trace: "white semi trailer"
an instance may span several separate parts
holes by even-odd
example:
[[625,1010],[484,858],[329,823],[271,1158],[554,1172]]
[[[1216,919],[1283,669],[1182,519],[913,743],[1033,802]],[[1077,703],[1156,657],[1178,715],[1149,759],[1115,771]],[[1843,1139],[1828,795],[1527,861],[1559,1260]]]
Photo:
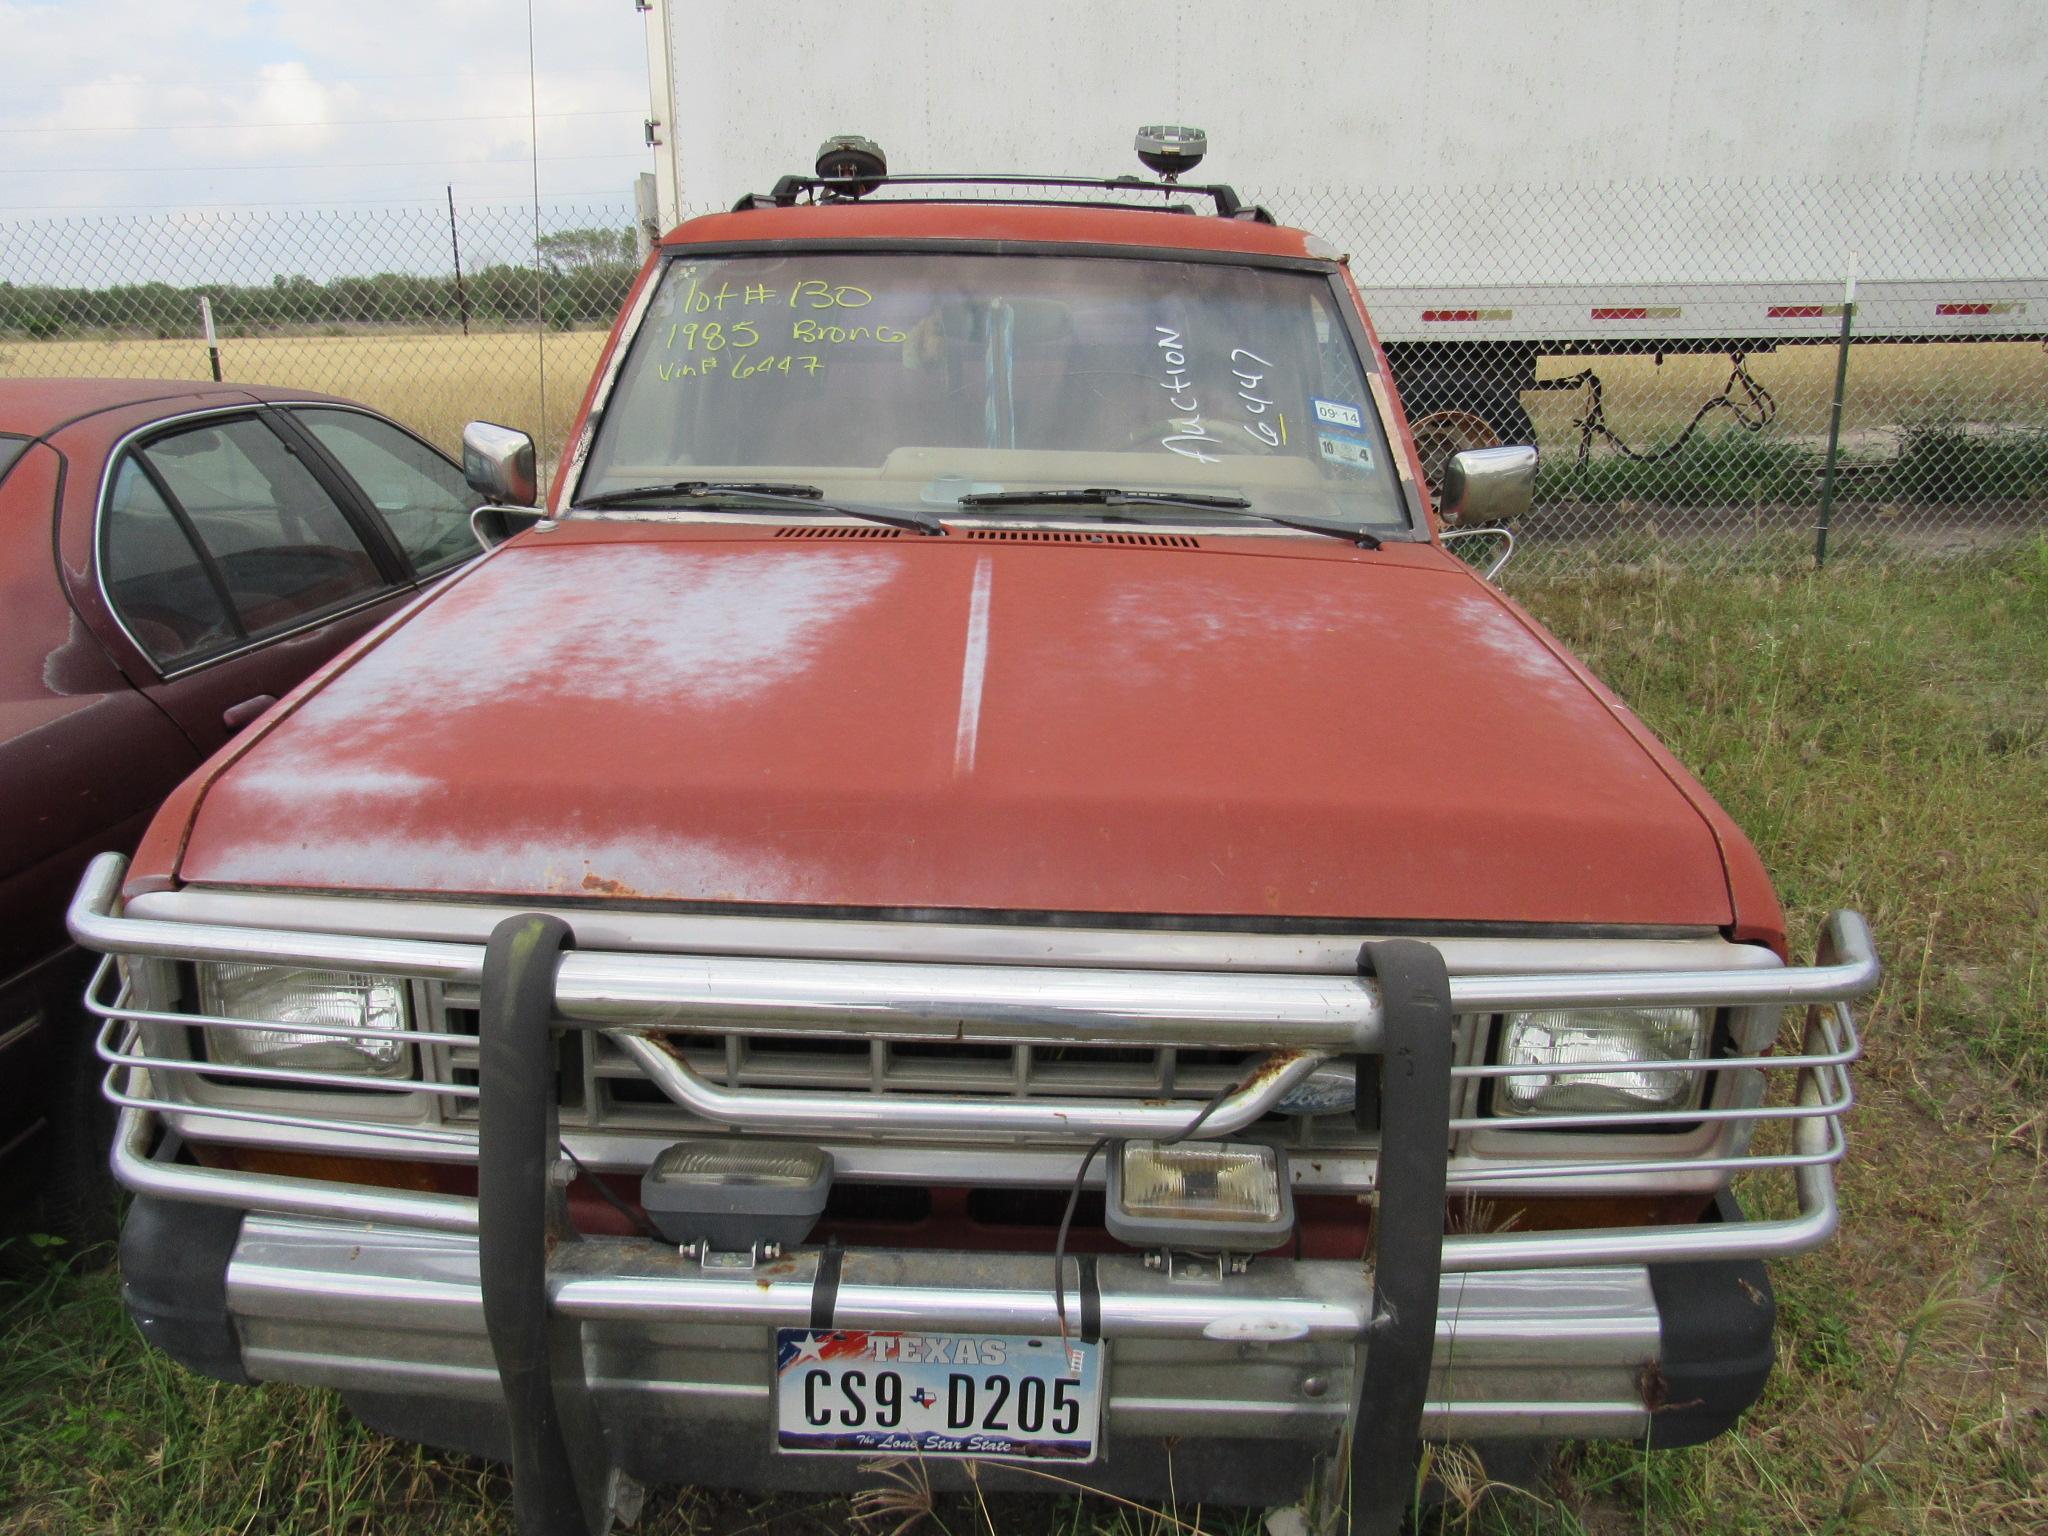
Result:
[[1412,410],[1477,410],[1507,439],[1528,431],[1519,398],[1543,355],[1631,351],[1744,351],[1837,338],[1847,281],[1858,268],[1856,335],[1875,341],[2048,336],[2048,34],[2038,0],[1729,0],[1708,8],[1673,0],[1364,0],[1286,5],[1235,0],[1051,0],[1032,6],[941,0],[639,0],[646,19],[660,223],[767,190],[829,134],[860,133],[883,145],[893,171],[1125,173],[1138,123],[1199,124],[1211,146],[1197,179],[1223,181],[1346,249]]

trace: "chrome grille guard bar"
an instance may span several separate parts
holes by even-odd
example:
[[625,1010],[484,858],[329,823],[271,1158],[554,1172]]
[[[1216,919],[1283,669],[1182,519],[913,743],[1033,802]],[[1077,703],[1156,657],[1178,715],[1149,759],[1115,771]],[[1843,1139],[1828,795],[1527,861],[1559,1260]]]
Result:
[[[1383,1016],[1377,983],[1356,975],[1101,969],[795,959],[571,950],[562,956],[555,978],[555,1011],[568,1022],[595,1027],[777,1031],[868,1039],[1175,1046],[1370,1054],[1382,1049]],[[1544,1008],[1701,1005],[1732,1006],[1823,1004],[1859,998],[1875,986],[1880,969],[1869,929],[1859,913],[1839,911],[1827,918],[1817,965],[1733,971],[1654,971],[1512,975],[1467,974],[1450,977],[1452,1009],[1462,1014]],[[69,931],[81,946],[101,953],[175,960],[306,966],[476,984],[481,976],[485,945],[126,918],[114,913],[126,860],[108,852],[92,861],[68,912]]]
[[[949,1117],[938,1127],[1142,1135],[1184,1124],[1190,1107],[1121,1101],[950,1100],[864,1093],[786,1093],[721,1086],[693,1072],[647,1028],[793,1030],[848,1037],[1233,1047],[1270,1053],[1225,1102],[1219,1134],[1255,1119],[1316,1063],[1332,1055],[1376,1055],[1384,1046],[1378,984],[1361,976],[1024,968],[985,965],[789,960],[568,950],[555,968],[554,1007],[558,1018],[602,1032],[632,1055],[669,1096],[715,1122],[783,1126],[860,1123],[910,1129],[926,1110]],[[1743,970],[1451,976],[1448,987],[1455,1012],[1635,1004],[1811,1005],[1803,1054],[1782,1059],[1800,1074],[1796,1106],[1753,1111],[1755,1119],[1790,1118],[1792,1152],[1653,1164],[1621,1162],[1547,1171],[1775,1167],[1794,1175],[1799,1211],[1786,1219],[1681,1227],[1455,1234],[1444,1241],[1446,1271],[1615,1263],[1649,1263],[1797,1253],[1823,1242],[1837,1223],[1832,1166],[1844,1154],[1839,1119],[1851,1104],[1846,1065],[1859,1053],[1847,1002],[1874,987],[1879,969],[1868,928],[1855,912],[1829,917],[1814,966]],[[157,1126],[186,1107],[136,1087],[136,1080],[197,1068],[136,1053],[137,1009],[101,1006],[110,1096],[124,1111],[113,1162],[123,1183],[139,1191],[245,1207],[474,1231],[476,1201],[178,1165],[151,1154]],[[473,983],[481,977],[484,945],[126,918],[115,914],[124,860],[110,853],[93,861],[69,912],[72,934],[84,946],[110,955],[314,966]],[[245,1118],[286,1123],[295,1117],[250,1110]],[[193,1112],[231,1118],[238,1111],[193,1106]],[[444,1093],[451,1085],[419,1083],[419,1092]]]

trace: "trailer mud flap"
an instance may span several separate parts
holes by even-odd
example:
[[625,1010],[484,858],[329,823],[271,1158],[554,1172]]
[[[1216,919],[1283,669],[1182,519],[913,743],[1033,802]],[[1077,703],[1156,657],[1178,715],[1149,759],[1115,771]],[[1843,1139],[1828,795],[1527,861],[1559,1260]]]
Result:
[[565,922],[542,914],[521,914],[501,921],[488,940],[481,976],[479,1144],[479,1260],[484,1322],[499,1374],[509,1426],[515,1518],[520,1536],[601,1536],[611,1525],[610,1465],[583,1380],[580,1341],[573,1326],[550,1320],[547,1286],[548,1259],[559,1243],[576,1241],[562,1192],[550,1177],[559,1152],[555,1056],[551,1038],[557,962],[574,938]]
[[1357,1107],[1362,1125],[1379,1130],[1378,1199],[1369,1255],[1373,1286],[1372,1314],[1359,1364],[1359,1390],[1347,1467],[1350,1530],[1357,1536],[1393,1536],[1414,1500],[1421,1424],[1433,1356],[1441,1275],[1448,1154],[1453,1016],[1446,968],[1439,950],[1419,940],[1398,939],[1365,943],[1360,952],[1359,971],[1380,983],[1385,1024],[1383,1053],[1359,1058]]

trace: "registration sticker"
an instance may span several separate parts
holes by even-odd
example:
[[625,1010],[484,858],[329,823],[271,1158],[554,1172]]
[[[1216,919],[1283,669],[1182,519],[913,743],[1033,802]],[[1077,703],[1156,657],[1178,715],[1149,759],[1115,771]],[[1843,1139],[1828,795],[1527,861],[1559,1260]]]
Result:
[[1358,406],[1315,397],[1312,401],[1316,417],[1320,422],[1357,431],[1363,428],[1362,412]]
[[776,1439],[779,1449],[802,1452],[900,1452],[926,1456],[1011,1457],[1085,1462],[1095,1459],[1099,1434],[1102,1364],[1100,1345],[1049,1337],[787,1328],[776,1332]]
[[1321,456],[1324,460],[1352,470],[1368,473],[1372,472],[1375,466],[1370,444],[1363,438],[1343,433],[1324,430],[1318,432],[1318,445]]

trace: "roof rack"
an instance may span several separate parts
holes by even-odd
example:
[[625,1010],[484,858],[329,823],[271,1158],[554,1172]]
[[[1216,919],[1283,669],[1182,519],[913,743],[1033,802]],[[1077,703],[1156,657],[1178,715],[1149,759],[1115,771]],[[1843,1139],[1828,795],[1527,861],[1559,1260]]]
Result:
[[[804,204],[850,204],[857,201],[899,204],[913,202],[1022,204],[1037,206],[1077,206],[1109,209],[1134,207],[1127,203],[1057,197],[1019,198],[962,196],[919,198],[874,198],[863,195],[876,188],[991,186],[1187,195],[1212,200],[1216,216],[1274,224],[1273,215],[1261,205],[1245,205],[1231,186],[1220,184],[1186,184],[1170,181],[1151,181],[1132,175],[1111,177],[1039,176],[992,174],[912,174],[832,177],[784,175],[769,194],[744,194],[733,206],[734,212]],[[1162,211],[1192,214],[1195,210],[1183,203],[1145,211]]]

